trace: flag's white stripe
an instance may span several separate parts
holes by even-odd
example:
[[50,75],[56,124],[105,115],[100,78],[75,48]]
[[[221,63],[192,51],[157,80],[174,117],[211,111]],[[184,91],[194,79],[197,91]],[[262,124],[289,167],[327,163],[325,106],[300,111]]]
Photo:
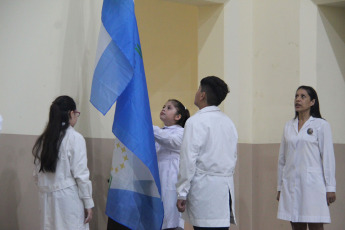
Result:
[[157,186],[152,175],[150,171],[142,161],[134,154],[128,149],[116,138],[115,142],[115,146],[113,154],[112,166],[111,173],[112,178],[110,188],[113,189],[120,189],[133,191],[149,196],[160,198]]
[[103,53],[108,46],[109,44],[112,40],[110,36],[106,30],[102,22],[101,26],[98,40],[98,44],[96,54],[95,65],[96,67]]

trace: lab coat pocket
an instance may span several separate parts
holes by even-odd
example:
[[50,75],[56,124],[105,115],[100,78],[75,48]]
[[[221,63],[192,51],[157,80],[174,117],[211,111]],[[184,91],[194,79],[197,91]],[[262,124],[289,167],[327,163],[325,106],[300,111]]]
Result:
[[307,172],[307,181],[308,185],[314,188],[315,189],[319,190],[324,187],[324,182],[322,169],[313,167],[308,167]]
[[309,134],[307,130],[307,132],[304,136],[304,140],[307,142],[313,143],[317,143],[318,142],[317,137],[317,133],[316,129],[315,131],[310,131],[311,130],[313,129],[308,129],[309,131]]

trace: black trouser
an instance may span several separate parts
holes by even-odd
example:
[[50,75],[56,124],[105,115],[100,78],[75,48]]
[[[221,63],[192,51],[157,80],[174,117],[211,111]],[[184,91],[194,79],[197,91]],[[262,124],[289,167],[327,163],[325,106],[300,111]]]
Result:
[[108,218],[107,230],[130,230],[130,229],[123,225],[122,225],[119,223],[115,221],[110,218]]

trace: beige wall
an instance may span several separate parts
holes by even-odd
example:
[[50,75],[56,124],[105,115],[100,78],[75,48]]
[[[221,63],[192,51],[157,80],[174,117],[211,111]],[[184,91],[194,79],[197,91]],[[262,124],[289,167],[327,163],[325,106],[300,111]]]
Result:
[[159,118],[159,114],[162,107],[168,99],[173,98],[180,100],[193,114],[197,109],[194,105],[194,95],[198,86],[198,29],[198,8],[195,6],[185,5],[177,3],[157,0],[144,0],[140,1],[136,1],[136,13],[141,41],[146,75],[151,107],[152,120],[155,125],[163,125]]
[[[332,224],[325,226],[329,230],[340,230],[345,224],[343,217],[345,194],[344,178],[345,172],[341,165],[345,163],[345,105],[345,7],[332,7],[323,4],[332,3],[343,6],[345,1],[323,0],[303,0],[299,1],[283,0],[221,0],[226,4],[194,5],[197,1],[181,0],[136,0],[136,10],[149,92],[153,122],[161,126],[158,116],[161,107],[168,98],[179,98],[193,113],[197,110],[193,104],[194,94],[201,78],[207,75],[217,75],[224,78],[229,84],[231,92],[221,107],[233,120],[239,132],[239,157],[235,175],[236,195],[236,210],[239,225],[230,228],[244,230],[289,229],[289,223],[276,219],[277,204],[275,200],[277,155],[284,123],[293,117],[293,99],[296,88],[301,84],[311,85],[318,91],[323,115],[332,126],[337,164],[337,202],[331,206]],[[32,166],[31,147],[46,123],[50,102],[59,94],[68,94],[75,98],[82,115],[76,128],[87,138],[88,156],[96,206],[92,229],[105,229],[106,218],[104,214],[111,154],[113,146],[112,122],[114,113],[113,109],[104,117],[90,105],[89,98],[97,40],[100,23],[101,1],[81,0],[51,2],[35,0],[28,3],[16,0],[4,0],[1,4],[0,49],[0,112],[4,118],[3,132],[0,136],[0,197],[0,229],[37,229],[38,223],[37,189],[33,184],[31,173]],[[202,3],[219,2],[208,0]]]
[[318,92],[320,96],[320,102],[323,116],[331,122],[334,135],[334,143],[345,143],[345,95],[345,15],[345,7],[342,8],[323,6],[318,9],[317,20],[318,25],[317,34],[317,54],[316,58],[317,66],[317,76],[316,74]]

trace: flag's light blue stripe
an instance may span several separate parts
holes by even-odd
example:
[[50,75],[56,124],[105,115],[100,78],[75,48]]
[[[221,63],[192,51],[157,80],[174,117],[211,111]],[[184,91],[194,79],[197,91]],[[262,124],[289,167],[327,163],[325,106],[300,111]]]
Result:
[[128,61],[115,43],[112,40],[104,51],[95,69],[92,85],[90,102],[104,115],[108,112],[111,107],[127,86],[133,75],[133,70],[132,66],[128,62]]
[[110,189],[108,193],[108,200],[106,210],[106,214],[114,220],[131,229],[140,230],[150,230],[161,229],[161,224],[163,217],[163,212],[156,208],[161,206],[161,201],[159,198],[155,198],[134,192],[125,190]]
[[102,22],[109,35],[122,51],[132,66],[135,66],[135,47],[132,40],[139,40],[138,35],[137,28],[137,24],[134,9],[134,1],[130,0],[104,0],[103,4],[102,13]]

